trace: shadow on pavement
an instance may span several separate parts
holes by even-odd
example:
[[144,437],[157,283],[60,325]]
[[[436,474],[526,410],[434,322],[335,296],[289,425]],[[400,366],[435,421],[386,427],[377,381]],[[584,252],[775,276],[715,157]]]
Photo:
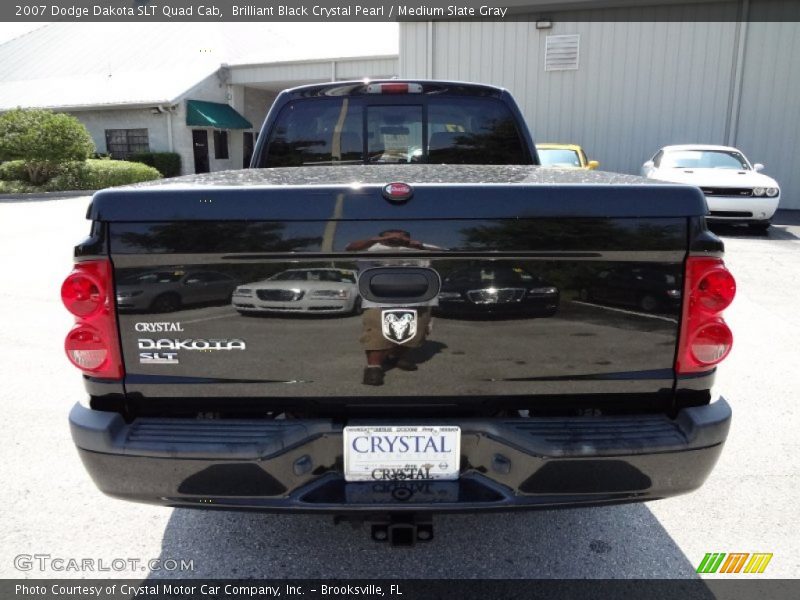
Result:
[[721,237],[733,237],[739,239],[746,239],[751,238],[765,240],[791,241],[800,239],[800,210],[778,210],[772,220],[772,226],[766,231],[755,230],[743,225],[738,226],[715,223],[710,223],[708,228]]
[[789,225],[800,226],[800,210],[787,210],[778,210],[773,219],[773,223],[779,225]]
[[151,577],[240,578],[697,578],[694,567],[645,504],[632,504],[623,506],[476,515],[438,515],[434,517],[435,540],[409,548],[394,548],[371,540],[366,526],[355,529],[347,524],[335,525],[331,516],[281,515],[175,509],[163,535],[161,559],[193,559],[193,573],[151,573]]
[[712,224],[709,225],[709,230],[723,238],[728,237],[740,239],[756,239],[763,240],[792,241],[800,239],[792,230],[797,228],[773,223],[771,227],[765,231],[751,229],[746,226],[739,226]]

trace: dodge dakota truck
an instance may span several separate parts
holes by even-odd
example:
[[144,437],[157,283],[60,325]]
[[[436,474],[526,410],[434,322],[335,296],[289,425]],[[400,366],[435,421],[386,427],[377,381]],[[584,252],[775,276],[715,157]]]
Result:
[[[90,236],[75,248],[75,265],[62,286],[62,300],[76,320],[65,341],[66,356],[82,372],[87,394],[70,412],[71,433],[85,467],[101,491],[118,498],[177,507],[323,513],[371,522],[373,538],[399,544],[432,539],[429,514],[640,502],[688,492],[703,484],[721,453],[732,415],[728,403],[711,391],[716,368],[730,350],[733,337],[721,314],[735,296],[735,281],[722,261],[723,243],[705,228],[706,202],[700,189],[619,174],[540,168],[533,140],[511,96],[503,90],[476,84],[393,80],[312,85],[282,92],[267,116],[249,169],[184,177],[98,191],[89,207]],[[137,303],[131,281],[146,282],[148,303]],[[631,284],[600,286],[609,273]],[[631,301],[630,294],[653,297],[654,301]]]

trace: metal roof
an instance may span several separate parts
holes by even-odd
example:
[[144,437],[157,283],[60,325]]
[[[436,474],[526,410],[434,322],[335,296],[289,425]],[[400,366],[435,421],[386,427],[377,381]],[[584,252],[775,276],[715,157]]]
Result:
[[[300,60],[338,56],[397,53],[398,39],[396,24],[356,23],[170,23],[52,23],[0,45],[0,110],[18,107],[85,108],[130,106],[173,103],[225,64]],[[316,32],[315,25],[325,25],[325,29]]]

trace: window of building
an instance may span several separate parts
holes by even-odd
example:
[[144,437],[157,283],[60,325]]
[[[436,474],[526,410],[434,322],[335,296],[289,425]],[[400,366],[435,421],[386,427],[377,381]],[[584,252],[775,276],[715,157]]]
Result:
[[150,152],[148,129],[144,128],[142,129],[106,129],[105,131],[107,152],[115,159],[119,159],[123,160],[127,159],[133,154],[139,152]]
[[229,159],[228,144],[228,132],[226,131],[214,130],[215,159]]

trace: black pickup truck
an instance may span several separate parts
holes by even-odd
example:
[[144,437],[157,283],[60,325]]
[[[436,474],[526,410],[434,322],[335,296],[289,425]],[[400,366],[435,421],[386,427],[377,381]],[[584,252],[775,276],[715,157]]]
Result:
[[[419,520],[435,512],[523,509],[646,501],[688,492],[701,485],[714,466],[727,436],[732,412],[725,400],[711,394],[715,368],[731,349],[732,335],[721,315],[735,294],[735,282],[722,262],[723,244],[705,228],[706,203],[699,189],[616,174],[539,167],[535,147],[518,109],[507,92],[483,85],[395,80],[323,84],[289,90],[278,97],[265,122],[250,169],[191,176],[97,192],[90,205],[91,235],[75,248],[75,268],[61,288],[65,305],[77,319],[65,342],[67,357],[82,371],[88,395],[70,413],[71,432],[84,464],[101,491],[118,498],[183,507],[324,513],[385,521],[374,526],[374,537],[401,542],[432,537]],[[636,289],[671,300],[643,305],[587,292],[608,273],[659,273],[638,281]]]

